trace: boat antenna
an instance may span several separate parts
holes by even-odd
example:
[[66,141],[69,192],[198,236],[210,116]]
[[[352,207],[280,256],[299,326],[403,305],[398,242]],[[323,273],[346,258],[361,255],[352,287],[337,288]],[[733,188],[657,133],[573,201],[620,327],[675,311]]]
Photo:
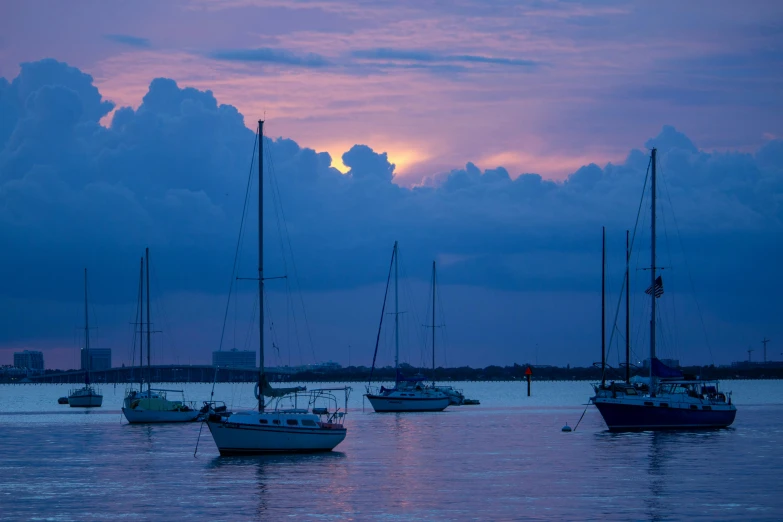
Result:
[[655,324],[656,312],[656,294],[655,290],[656,272],[656,184],[656,163],[657,149],[652,147],[651,156],[651,259],[651,287],[652,291],[650,292],[651,302],[650,337],[650,390],[651,396],[655,396],[655,386],[653,366],[653,360],[656,356],[655,334],[656,334]]
[[86,358],[85,371],[85,386],[89,386],[90,383],[89,378],[89,373],[91,365],[91,360],[89,342],[88,302],[88,297],[87,268],[84,268],[84,274],[85,318],[85,354]]
[[605,227],[602,227],[602,289],[601,312],[601,354],[602,358],[601,362],[602,376],[601,386],[604,387],[605,385],[606,359],[605,340],[606,340],[605,331],[605,278],[606,256]]
[[139,337],[140,363],[139,368],[139,394],[143,391],[143,326],[143,299],[144,293],[143,289],[144,273],[144,259],[143,256],[140,260],[140,271],[138,300],[137,326],[140,326]]
[[398,242],[395,240],[394,249],[394,262],[395,284],[395,382],[399,381],[399,321],[398,298]]
[[625,331],[625,346],[626,372],[626,383],[630,385],[630,291],[629,287],[630,283],[629,279],[630,259],[630,252],[629,229],[626,232],[626,262],[625,285],[626,294],[625,298],[626,304]]
[[151,332],[150,309],[150,285],[149,274],[150,270],[149,259],[149,247],[146,247],[145,252],[146,264],[146,294],[147,308],[146,312],[147,316],[147,349],[148,383],[148,400],[152,398],[151,391],[152,372],[151,367]]
[[259,361],[258,386],[258,412],[264,412],[264,383],[265,379],[264,372],[264,324],[265,320],[264,313],[264,304],[263,253],[263,128],[264,120],[258,120],[258,140],[259,156],[258,167],[259,171],[258,192],[258,267],[259,289],[259,318],[260,324],[259,328],[260,346],[259,350],[260,354]]
[[392,257],[390,262],[389,269],[382,308],[380,321],[377,335],[376,342],[368,385],[369,386],[371,385],[378,352],[379,342],[385,310],[389,289],[392,270],[396,256],[396,247],[397,243],[395,241],[395,247],[393,250]]
[[433,280],[432,295],[433,299],[432,304],[432,371],[433,387],[435,383],[434,374],[435,376],[435,340],[436,336],[435,332],[436,326],[435,320],[436,320],[435,308],[436,300],[436,263],[433,259],[433,275],[432,273]]

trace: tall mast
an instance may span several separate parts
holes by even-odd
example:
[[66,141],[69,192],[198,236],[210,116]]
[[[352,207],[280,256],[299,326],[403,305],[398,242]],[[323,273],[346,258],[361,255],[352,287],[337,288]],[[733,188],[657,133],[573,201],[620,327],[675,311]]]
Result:
[[150,309],[150,285],[149,274],[150,270],[149,259],[149,249],[148,246],[145,250],[146,266],[146,297],[147,311],[146,309],[147,317],[147,355],[148,377],[148,399],[151,399],[151,383],[152,379],[151,362],[151,332]]
[[601,354],[602,358],[601,362],[602,376],[602,386],[605,386],[605,369],[606,365],[605,336],[605,278],[606,256],[605,233],[605,227],[602,227],[602,290],[601,313],[602,320],[601,321]]
[[625,331],[625,346],[626,368],[626,383],[630,384],[630,302],[629,278],[630,258],[629,232],[627,229],[626,234],[626,269],[625,280],[626,294],[625,298],[626,304]]
[[85,322],[85,354],[86,358],[85,373],[84,372],[86,386],[90,385],[89,377],[89,373],[91,365],[91,358],[89,344],[89,330],[88,313],[87,270],[85,267],[84,272],[84,290]]
[[140,277],[139,282],[138,305],[138,309],[137,324],[140,328],[139,333],[139,354],[140,358],[139,373],[140,383],[139,392],[142,393],[143,381],[143,302],[144,293],[143,289],[144,273],[144,260],[143,256],[140,260]]
[[264,411],[264,397],[263,393],[264,373],[264,325],[265,321],[264,312],[264,290],[263,267],[263,127],[264,121],[259,119],[258,124],[259,155],[258,166],[259,173],[258,188],[258,263],[260,326],[259,329],[260,339],[260,350],[258,381],[258,388],[259,392],[258,401],[258,412]]
[[653,395],[655,394],[655,385],[653,373],[653,360],[656,356],[655,334],[656,302],[655,282],[656,278],[656,179],[656,155],[657,151],[654,147],[651,152],[651,163],[652,167],[651,184],[651,267],[650,271],[651,275],[651,309],[650,332],[650,390]]
[[[395,276],[395,369],[399,370],[399,320],[398,297],[398,244],[395,240],[394,249],[394,258],[395,266],[394,264]],[[396,376],[394,380],[398,380]]]
[[435,311],[436,295],[436,263],[437,262],[433,261],[433,275],[432,273],[433,280],[432,295],[433,293],[432,310],[432,360],[433,382],[434,384],[435,360],[435,325],[436,315]]

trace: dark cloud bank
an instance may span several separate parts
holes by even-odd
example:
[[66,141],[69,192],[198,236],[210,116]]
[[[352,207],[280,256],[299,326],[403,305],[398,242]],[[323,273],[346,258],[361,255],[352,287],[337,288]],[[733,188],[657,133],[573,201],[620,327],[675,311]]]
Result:
[[[139,109],[118,108],[108,129],[97,123],[115,107],[101,96],[88,74],[51,59],[25,64],[11,83],[0,77],[0,273],[5,274],[0,294],[9,299],[73,300],[78,294],[83,266],[91,267],[98,300],[133,300],[138,259],[146,245],[151,247],[158,273],[165,274],[167,289],[219,294],[227,290],[254,137],[235,107],[218,104],[211,92],[179,87],[172,79],[154,79]],[[596,291],[600,286],[600,226],[607,226],[614,278],[622,268],[625,229],[633,227],[648,161],[647,149],[632,150],[622,164],[585,165],[560,184],[526,173],[513,179],[503,166],[483,171],[470,163],[463,169],[434,174],[413,190],[393,184],[395,169],[385,155],[359,144],[341,157],[350,172],[345,176],[332,167],[330,155],[302,147],[288,138],[267,139],[303,289],[312,291],[354,288],[384,280],[392,242],[400,239],[408,274],[426,280],[432,258],[441,259],[441,281],[515,291],[555,292]],[[686,254],[662,259],[673,264],[666,291],[692,288],[684,259],[708,311],[724,320],[774,322],[780,315],[783,206],[783,140],[772,141],[753,154],[704,152],[674,128],[666,127],[644,147],[659,147],[663,180],[661,241]],[[276,238],[269,240],[268,273],[283,270]],[[270,238],[275,238],[277,227],[271,198],[267,216]],[[245,248],[244,266],[251,267],[255,249]],[[253,218],[246,232],[254,237]]]

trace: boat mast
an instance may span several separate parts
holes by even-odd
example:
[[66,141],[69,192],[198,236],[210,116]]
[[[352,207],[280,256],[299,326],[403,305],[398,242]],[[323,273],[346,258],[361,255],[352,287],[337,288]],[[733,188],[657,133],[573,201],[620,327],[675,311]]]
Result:
[[146,309],[147,317],[147,355],[148,377],[148,399],[151,399],[151,383],[152,379],[151,362],[151,333],[150,310],[150,290],[149,273],[150,269],[149,262],[149,249],[148,246],[145,250],[146,266],[146,291],[147,311]]
[[626,298],[625,339],[626,377],[626,383],[630,384],[630,322],[630,301],[629,278],[630,256],[629,232],[627,229],[626,234],[626,275],[625,273]]
[[143,256],[140,260],[140,277],[139,282],[138,305],[138,309],[137,324],[140,328],[139,333],[139,346],[140,356],[139,375],[140,379],[139,384],[139,394],[143,391],[143,333],[143,299],[144,293],[143,289],[144,273],[144,260]]
[[394,255],[395,287],[395,365],[396,375],[395,380],[398,380],[399,372],[399,321],[398,298],[398,242],[395,240],[394,249]]
[[258,412],[264,412],[264,397],[263,393],[264,373],[264,325],[265,321],[264,312],[264,290],[263,267],[263,128],[264,120],[258,120],[259,159],[258,162],[259,178],[258,183],[258,268],[259,290],[259,309],[260,325],[259,329],[260,339],[260,350],[258,381],[258,388],[259,392],[258,401]]
[[433,275],[432,273],[433,280],[432,295],[433,293],[432,310],[432,362],[433,382],[434,386],[435,358],[435,324],[436,316],[435,312],[436,294],[436,263],[437,262],[433,261]]
[[601,343],[602,359],[601,363],[602,375],[602,379],[601,386],[605,386],[606,355],[605,346],[605,282],[606,253],[605,236],[605,227],[602,227],[602,290],[601,313],[602,320],[601,327],[601,337],[602,335]]
[[89,386],[90,382],[89,379],[89,372],[91,365],[91,360],[89,344],[89,334],[88,311],[87,275],[87,270],[85,267],[84,272],[84,291],[85,301],[84,299],[85,307],[85,349],[86,361],[84,379],[85,377],[85,386]]
[[650,291],[651,303],[650,338],[650,389],[651,395],[655,396],[655,385],[653,371],[653,360],[656,356],[655,334],[656,302],[655,282],[656,280],[656,179],[656,155],[657,151],[654,147],[651,152],[651,162],[652,166],[651,175],[651,262],[651,293]]

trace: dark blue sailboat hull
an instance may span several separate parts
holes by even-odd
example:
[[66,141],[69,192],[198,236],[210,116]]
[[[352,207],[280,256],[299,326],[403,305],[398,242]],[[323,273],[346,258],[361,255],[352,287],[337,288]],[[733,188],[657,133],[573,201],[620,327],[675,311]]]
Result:
[[691,429],[712,429],[729,427],[733,422],[736,416],[736,408],[707,410],[699,409],[669,408],[657,406],[650,406],[635,404],[621,404],[596,401],[595,404],[608,427],[612,431]]

